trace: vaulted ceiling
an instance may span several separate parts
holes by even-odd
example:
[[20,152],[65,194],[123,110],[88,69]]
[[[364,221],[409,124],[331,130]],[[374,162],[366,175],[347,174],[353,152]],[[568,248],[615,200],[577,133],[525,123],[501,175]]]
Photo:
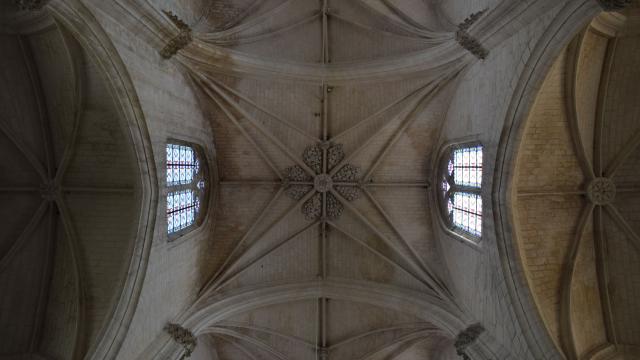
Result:
[[640,41],[637,30],[638,9],[620,14],[602,14],[580,33],[556,61],[543,84],[530,115],[519,155],[516,185],[518,239],[530,286],[546,325],[557,345],[562,348],[568,358],[607,358],[638,359],[640,307],[634,299],[640,292],[638,285],[640,273],[640,225],[636,206],[640,200],[638,148],[640,140],[637,103],[633,99],[637,93]]
[[[432,314],[400,308],[396,299],[383,297],[376,301],[355,294],[354,290],[391,293],[438,304],[451,313],[458,311],[446,284],[434,233],[434,202],[430,200],[439,132],[457,76],[465,62],[455,58],[443,71],[352,80],[347,72],[332,74],[332,68],[357,69],[371,64],[390,69],[398,58],[406,58],[452,45],[452,35],[435,21],[425,3],[417,2],[398,7],[391,3],[306,1],[221,2],[207,9],[193,29],[202,49],[196,54],[185,52],[183,60],[212,118],[220,179],[214,236],[216,272],[187,316],[186,325],[201,313],[212,320],[198,320],[199,343],[211,345],[198,351],[220,359],[314,359],[318,357],[336,359],[408,359],[427,358],[452,351],[452,336]],[[232,58],[223,70],[217,60],[205,64],[207,51],[250,59],[265,69],[293,63],[310,70],[278,77],[233,72]],[[234,297],[255,296],[254,304],[232,304],[220,315],[214,308]],[[259,293],[278,289],[284,293],[279,300]]]
[[120,116],[106,81],[94,60],[61,25],[45,14],[17,16],[13,7],[4,7],[0,40],[0,92],[0,211],[0,319],[0,356],[42,356],[46,358],[80,358],[98,341],[117,301],[131,256],[138,209],[136,169],[132,147],[119,122]]
[[[197,335],[196,360],[275,359],[456,360],[455,336],[477,320],[460,298],[444,259],[441,241],[453,241],[441,224],[436,203],[437,155],[450,138],[444,133],[470,119],[447,118],[450,105],[470,69],[486,71],[479,61],[538,12],[546,15],[553,2],[388,0],[118,0],[112,3],[91,2],[96,16],[113,16],[104,22],[115,39],[122,27],[140,31],[135,40],[116,39],[128,70],[137,86],[114,88],[118,75],[103,73],[118,54],[91,51],[77,29],[92,30],[72,9],[79,4],[59,0],[53,5],[56,21],[46,11],[0,17],[2,96],[0,100],[0,150],[8,159],[0,162],[0,218],[11,220],[0,228],[0,289],[20,289],[0,298],[1,357],[82,358],[106,338],[109,355],[116,358],[122,341],[134,343],[143,337],[128,330],[131,319],[112,316],[121,304],[141,318],[132,329],[148,331],[154,342],[126,350],[142,357],[179,358],[184,349],[155,325],[168,319]],[[634,86],[638,79],[638,12],[601,16],[565,50],[549,73],[533,106],[518,154],[513,203],[517,242],[526,278],[547,331],[568,359],[632,359],[639,346],[637,292],[639,230],[637,226],[638,125]],[[141,179],[151,173],[152,187],[164,189],[164,144],[173,134],[160,127],[186,127],[182,134],[197,132],[181,108],[159,121],[167,107],[156,92],[183,92],[171,80],[184,77],[198,98],[195,112],[209,119],[213,135],[203,146],[213,163],[208,225],[197,230],[204,243],[196,258],[181,263],[170,249],[192,240],[167,241],[164,197],[148,195]],[[149,293],[119,299],[135,258],[145,263],[149,254],[135,249],[140,225],[151,229],[156,257],[141,288]],[[129,131],[120,96],[135,104],[138,90],[154,144],[141,150]],[[154,313],[163,293],[175,291],[180,266],[195,278],[180,290],[204,282],[182,310],[173,301],[163,314]],[[496,283],[512,278],[498,276],[503,254],[490,259],[495,243],[468,245]],[[501,359],[501,346],[485,331],[474,354]],[[157,47],[154,59],[134,45],[144,40]],[[598,11],[595,2],[574,2],[576,12]],[[156,216],[143,220],[142,199],[146,195]],[[497,140],[504,116],[496,113],[498,127],[481,130]],[[104,334],[111,321],[117,321],[118,335]],[[187,27],[189,39],[174,55],[169,48],[184,40]],[[58,21],[67,15],[74,32],[76,38]],[[494,307],[508,314],[511,298]],[[483,228],[493,232],[493,218],[486,216]],[[508,66],[523,59],[509,53]],[[486,144],[494,156],[498,141]],[[13,12],[16,8],[2,4],[1,11]],[[520,335],[501,334],[503,342]],[[153,71],[172,73],[164,79]],[[487,198],[497,189],[484,188]]]

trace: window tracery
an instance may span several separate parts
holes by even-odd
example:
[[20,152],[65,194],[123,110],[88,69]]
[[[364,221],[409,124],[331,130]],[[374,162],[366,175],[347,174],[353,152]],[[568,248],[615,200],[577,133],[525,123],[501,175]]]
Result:
[[167,234],[171,236],[181,235],[197,226],[201,221],[202,217],[201,204],[205,203],[207,188],[207,181],[200,153],[195,146],[177,143],[166,143],[166,180],[167,188],[166,203],[167,225]]
[[482,199],[481,195],[482,177],[483,151],[482,144],[463,144],[451,146],[443,157],[441,184],[440,189],[442,209],[446,225],[453,231],[463,236],[478,239],[482,236]]

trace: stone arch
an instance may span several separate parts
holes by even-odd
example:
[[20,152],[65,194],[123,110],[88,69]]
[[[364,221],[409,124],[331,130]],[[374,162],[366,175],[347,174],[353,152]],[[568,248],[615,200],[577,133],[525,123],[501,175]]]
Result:
[[157,175],[149,135],[141,106],[125,65],[104,30],[90,11],[79,1],[69,0],[51,2],[47,7],[54,17],[66,27],[83,48],[93,55],[108,80],[110,90],[122,119],[124,120],[123,128],[127,129],[134,149],[139,172],[140,196],[140,209],[138,226],[122,289],[117,302],[112,309],[110,319],[100,334],[100,341],[87,351],[86,359],[110,359],[115,358],[126,334],[136,308],[144,279],[153,235],[158,197]]
[[[369,282],[352,280],[327,280],[314,282],[302,282],[276,286],[244,288],[228,294],[224,298],[210,299],[180,317],[181,324],[192,331],[195,337],[207,333],[209,326],[237,314],[249,311],[266,306],[322,297],[339,300],[343,300],[382,307],[410,314],[430,322],[438,328],[444,336],[453,339],[473,322],[462,311],[433,295],[386,285],[377,284],[373,286]],[[469,350],[469,354],[495,357],[503,351],[490,335],[485,333]],[[178,357],[182,348],[164,333],[161,340],[160,351],[149,358],[169,358]]]
[[514,177],[514,171],[517,153],[531,107],[548,71],[560,52],[578,32],[602,10],[597,2],[581,0],[567,3],[552,21],[548,28],[536,45],[520,77],[510,102],[498,148],[492,193],[497,242],[502,268],[520,326],[529,347],[536,358],[555,359],[563,358],[548,334],[536,306],[525,276],[514,231],[511,193]]

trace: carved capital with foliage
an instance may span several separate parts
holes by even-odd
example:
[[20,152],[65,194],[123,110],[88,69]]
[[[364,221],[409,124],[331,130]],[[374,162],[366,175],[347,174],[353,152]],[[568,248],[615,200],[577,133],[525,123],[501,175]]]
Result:
[[185,22],[180,19],[173,13],[168,11],[164,11],[165,15],[174,23],[179,30],[179,33],[175,36],[160,50],[160,54],[163,58],[168,59],[174,55],[180,50],[187,46],[193,40],[192,35],[192,30]]
[[184,359],[190,357],[194,350],[197,344],[197,340],[191,331],[177,324],[170,323],[165,326],[164,330],[171,336],[174,341],[183,347],[184,352],[180,359]]
[[470,326],[458,334],[455,341],[454,345],[456,352],[462,359],[466,360],[470,360],[469,356],[467,355],[466,350],[469,346],[473,344],[485,330],[485,329],[479,322]]
[[485,59],[488,55],[488,50],[485,49],[480,42],[465,31],[459,29],[456,33],[456,40],[463,48],[471,53],[479,59]]

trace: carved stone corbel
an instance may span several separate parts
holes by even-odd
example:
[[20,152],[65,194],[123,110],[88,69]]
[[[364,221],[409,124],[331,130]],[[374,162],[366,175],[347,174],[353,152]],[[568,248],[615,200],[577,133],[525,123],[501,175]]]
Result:
[[465,49],[470,52],[475,56],[480,59],[485,59],[489,52],[481,45],[479,41],[470,35],[467,31],[487,10],[481,10],[468,16],[463,22],[458,25],[458,29],[456,32],[456,41]]
[[470,14],[467,18],[466,17],[463,21],[463,22],[458,25],[458,29],[463,31],[467,31],[471,25],[473,25],[486,11],[486,9]]
[[159,53],[163,58],[168,59],[174,55],[180,50],[187,46],[193,40],[192,36],[192,32],[191,28],[174,14],[168,11],[163,11],[176,26],[179,29],[179,33],[175,36],[161,49]]
[[39,10],[43,8],[48,2],[50,0],[14,0],[14,2],[18,7],[21,10],[26,10],[30,11]]
[[488,50],[485,49],[479,41],[466,32],[462,30],[458,30],[456,33],[456,40],[463,48],[471,53],[478,58],[482,60],[486,58],[488,54]]
[[168,323],[164,329],[172,338],[175,342],[182,346],[184,350],[183,354],[180,358],[180,360],[190,357],[194,350],[197,344],[197,340],[191,331],[177,324],[172,323]]
[[624,9],[627,6],[631,4],[631,0],[597,0],[600,5],[604,11],[616,11]]
[[472,345],[485,330],[485,329],[479,322],[470,326],[458,334],[455,341],[454,345],[456,352],[462,359],[467,360],[471,360],[469,356],[467,355],[466,350],[470,345]]

